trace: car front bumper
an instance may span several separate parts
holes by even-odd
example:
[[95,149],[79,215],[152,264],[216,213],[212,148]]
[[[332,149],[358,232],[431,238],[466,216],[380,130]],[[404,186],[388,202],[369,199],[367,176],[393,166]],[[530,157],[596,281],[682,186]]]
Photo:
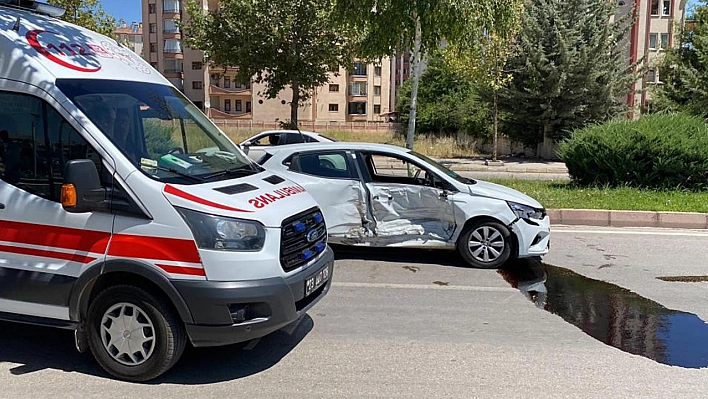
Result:
[[[286,278],[280,277],[256,280],[228,282],[198,281],[174,281],[175,286],[186,302],[194,319],[194,323],[186,324],[186,330],[192,344],[197,347],[226,345],[246,341],[264,336],[285,326],[296,320],[328,293],[332,279],[334,259],[332,251],[328,246],[322,256],[310,266],[294,275]],[[305,298],[305,281],[316,274],[324,268],[328,268],[329,274],[327,281]]]
[[549,253],[550,239],[550,219],[547,214],[542,220],[529,220],[519,219],[515,222],[511,226],[514,233],[517,237],[518,243],[518,257],[523,258],[541,256]]

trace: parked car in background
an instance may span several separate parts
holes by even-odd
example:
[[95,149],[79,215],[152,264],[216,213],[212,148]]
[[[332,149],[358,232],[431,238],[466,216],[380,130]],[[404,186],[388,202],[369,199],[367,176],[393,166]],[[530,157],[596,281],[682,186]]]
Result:
[[[333,142],[268,148],[260,163],[267,169],[294,181],[306,189],[316,200],[323,211],[331,243],[368,246],[433,247],[456,249],[469,265],[481,268],[497,268],[509,259],[541,256],[549,251],[550,221],[543,206],[532,198],[518,191],[499,185],[463,177],[426,157],[404,148],[380,144]],[[267,205],[269,198],[255,198]]]
[[241,148],[253,161],[258,161],[265,153],[265,149],[271,147],[292,144],[323,142],[334,142],[335,140],[319,134],[315,132],[292,130],[273,130],[271,131],[265,131],[251,137],[240,143]]

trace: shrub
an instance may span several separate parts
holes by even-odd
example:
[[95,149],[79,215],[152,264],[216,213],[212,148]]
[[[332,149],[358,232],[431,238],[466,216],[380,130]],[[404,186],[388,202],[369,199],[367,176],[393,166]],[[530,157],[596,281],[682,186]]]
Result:
[[645,116],[637,120],[618,120],[577,130],[565,141],[560,145],[559,155],[566,164],[572,179],[582,185],[590,185],[627,186],[662,189],[682,189],[699,190],[708,188],[708,128],[703,119],[682,114],[657,114]]

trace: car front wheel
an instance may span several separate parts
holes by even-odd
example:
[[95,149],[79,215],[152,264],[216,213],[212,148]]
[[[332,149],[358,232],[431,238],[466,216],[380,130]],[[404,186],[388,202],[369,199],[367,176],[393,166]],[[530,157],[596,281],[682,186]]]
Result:
[[465,261],[470,265],[477,268],[484,268],[489,269],[498,268],[508,260],[512,252],[511,241],[511,233],[505,226],[497,222],[485,220],[473,224],[467,227],[462,233],[457,243],[457,247],[458,251]]
[[108,288],[98,294],[89,307],[88,318],[88,330],[89,345],[93,355],[104,370],[120,379],[137,382],[150,380],[162,374],[175,364],[183,352],[186,342],[186,336],[183,325],[165,301],[140,288],[127,285],[121,285]]

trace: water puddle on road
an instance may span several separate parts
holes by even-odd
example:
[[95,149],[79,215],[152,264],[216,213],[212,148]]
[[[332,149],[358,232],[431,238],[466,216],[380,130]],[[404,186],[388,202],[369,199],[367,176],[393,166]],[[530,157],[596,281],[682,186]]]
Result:
[[699,368],[708,367],[708,325],[695,314],[668,309],[660,304],[613,284],[585,277],[567,269],[543,264],[537,260],[519,260],[498,271],[506,281],[519,290],[539,307],[559,316],[600,341],[629,353],[643,356],[664,364],[688,368]]

